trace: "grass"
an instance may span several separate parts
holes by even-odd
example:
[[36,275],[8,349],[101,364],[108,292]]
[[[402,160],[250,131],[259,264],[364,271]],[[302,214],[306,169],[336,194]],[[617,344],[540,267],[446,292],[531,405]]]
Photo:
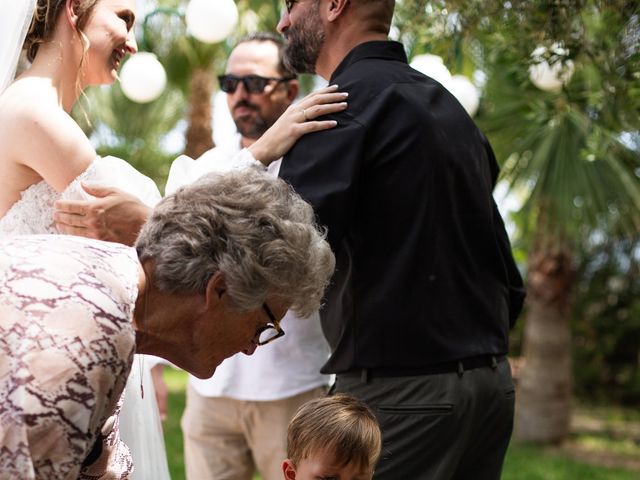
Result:
[[170,368],[165,368],[165,372],[164,376],[169,391],[168,404],[168,417],[164,425],[165,441],[171,478],[173,480],[180,480],[185,478],[184,467],[183,444],[183,438],[180,425],[180,421],[185,405],[185,397],[187,378],[185,372]]
[[[547,448],[512,443],[508,451],[503,472],[502,480],[637,480],[640,476],[639,468],[629,469],[592,464],[596,462],[612,465],[624,464],[623,458],[636,459],[640,458],[640,445],[635,430],[630,433],[629,425],[632,421],[636,426],[640,426],[640,416],[636,412],[609,406],[590,407],[580,406],[577,410],[571,438],[566,447]],[[168,419],[165,424],[165,439],[171,476],[173,480],[185,480],[182,435],[180,427],[180,420],[185,404],[186,373],[168,368],[164,372],[169,391],[168,408]],[[257,475],[254,480],[261,479]]]
[[555,451],[539,447],[512,444],[508,451],[504,466],[502,480],[637,480],[640,473],[620,468],[615,469],[592,465],[574,460]]

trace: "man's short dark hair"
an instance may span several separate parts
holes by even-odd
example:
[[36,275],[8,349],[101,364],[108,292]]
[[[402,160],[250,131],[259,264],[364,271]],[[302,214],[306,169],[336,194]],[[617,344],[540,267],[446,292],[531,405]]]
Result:
[[296,77],[296,73],[286,68],[283,62],[283,55],[285,43],[282,37],[270,32],[254,32],[240,39],[235,46],[237,46],[243,43],[252,42],[272,42],[278,47],[278,60],[277,71],[284,77]]

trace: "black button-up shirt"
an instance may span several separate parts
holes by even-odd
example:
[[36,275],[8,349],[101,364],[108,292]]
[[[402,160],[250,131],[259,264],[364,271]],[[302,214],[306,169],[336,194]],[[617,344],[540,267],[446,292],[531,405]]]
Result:
[[330,82],[349,94],[347,111],[331,116],[339,122],[337,128],[304,136],[284,158],[280,173],[316,210],[320,222],[329,228],[329,240],[337,256],[336,270],[322,313],[323,328],[333,352],[323,371],[337,373],[364,367],[420,367],[482,354],[506,354],[508,347],[508,330],[521,308],[525,290],[510,251],[509,239],[491,194],[499,170],[490,145],[455,98],[440,84],[409,67],[401,43],[378,41],[361,44],[350,52],[334,72]]

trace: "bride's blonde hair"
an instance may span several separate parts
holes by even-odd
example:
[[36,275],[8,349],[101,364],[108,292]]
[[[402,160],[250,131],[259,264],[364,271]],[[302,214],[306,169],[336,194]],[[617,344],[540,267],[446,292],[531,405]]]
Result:
[[[63,10],[66,4],[67,0],[37,0],[37,4],[31,24],[23,46],[29,61],[33,61],[38,51],[39,45],[49,39],[53,33],[55,29],[56,20]],[[78,17],[76,25],[76,29],[82,41],[85,52],[88,48],[88,42],[82,30],[98,0],[72,0],[74,3],[74,9]]]

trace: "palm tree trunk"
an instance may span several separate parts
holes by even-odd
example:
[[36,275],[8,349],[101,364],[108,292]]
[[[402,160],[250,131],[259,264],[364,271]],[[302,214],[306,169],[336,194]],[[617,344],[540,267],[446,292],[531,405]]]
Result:
[[529,256],[527,312],[525,322],[523,349],[524,363],[518,383],[514,435],[517,440],[546,444],[559,442],[568,434],[570,421],[572,380],[571,371],[571,336],[568,312],[572,299],[572,288],[574,283],[575,271],[568,246],[561,243],[559,247],[539,246]]
[[213,81],[211,72],[204,69],[195,69],[191,77],[190,88],[188,122],[189,122],[186,134],[186,139],[185,154],[192,158],[196,158],[200,156],[208,150],[214,147],[212,132],[212,109],[211,98],[213,91]]

